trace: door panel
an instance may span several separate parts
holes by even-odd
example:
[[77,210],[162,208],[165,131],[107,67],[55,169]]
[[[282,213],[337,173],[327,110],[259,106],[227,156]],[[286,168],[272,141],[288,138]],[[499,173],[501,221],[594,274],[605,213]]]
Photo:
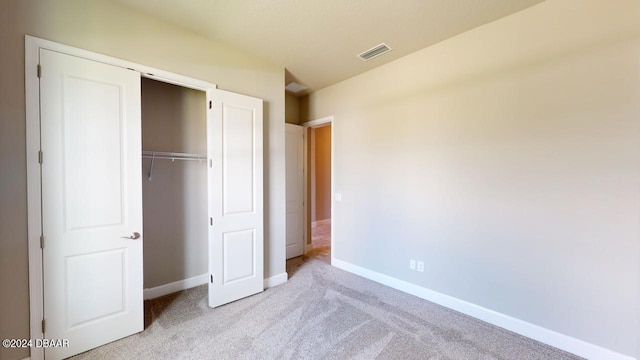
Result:
[[212,220],[209,237],[209,264],[211,275],[209,287],[209,306],[214,307],[263,291],[263,271],[263,100],[219,90],[214,90],[209,95],[213,105],[207,116],[208,149],[211,162],[208,175],[210,200],[209,211]]
[[39,53],[43,73],[40,82],[41,99],[42,183],[43,234],[45,241],[43,259],[45,339],[69,339],[70,348],[45,348],[46,359],[64,358],[143,330],[142,238],[136,240],[124,238],[142,230],[140,100],[140,76],[136,72],[43,49]]
[[[121,313],[126,310],[122,281],[126,271],[126,249],[117,249],[67,257],[65,265],[66,269],[67,299],[70,311],[68,317],[68,324],[70,328],[82,325],[90,321]],[[101,279],[100,284],[93,279]]]
[[[122,126],[119,115],[118,111],[122,108],[120,101],[121,87],[116,84],[109,84],[78,78],[74,76],[66,76],[63,81],[63,90],[68,101],[65,101],[65,115],[62,120],[63,138],[70,140],[64,142],[62,159],[64,171],[65,213],[65,222],[68,230],[97,226],[105,226],[122,224],[123,195],[121,179],[122,175],[120,145],[122,138]],[[82,102],[70,100],[82,98]],[[86,121],[89,113],[92,121]],[[100,184],[100,188],[97,192],[96,184]],[[113,149],[109,153],[103,149]],[[93,202],[101,206],[92,206]]]
[[238,107],[228,103],[222,103],[222,124],[223,136],[222,140],[223,146],[222,150],[223,180],[223,201],[224,215],[248,213],[254,212],[255,199],[254,192],[256,178],[254,174],[255,161],[254,136],[253,132],[254,124],[254,109]]
[[303,220],[303,140],[303,127],[298,125],[286,124],[285,148],[286,154],[286,259],[302,255],[304,251]]
[[230,232],[223,234],[223,253],[225,259],[232,259],[235,261],[224,261],[224,277],[223,281],[225,285],[255,276],[255,257],[254,253],[255,245],[255,229]]

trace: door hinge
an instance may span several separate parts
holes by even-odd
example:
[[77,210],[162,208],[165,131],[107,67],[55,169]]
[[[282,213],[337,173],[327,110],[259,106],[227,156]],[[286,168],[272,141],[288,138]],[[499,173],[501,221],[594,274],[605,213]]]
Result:
[[212,101],[209,101],[209,109],[212,109]]
[[41,324],[41,328],[43,335],[45,332],[45,321],[43,318]]
[[209,162],[209,166],[212,167],[212,159],[210,159]]
[[37,77],[40,78],[41,78],[41,73],[42,73],[41,69],[41,65],[39,63],[37,66]]
[[213,283],[213,276],[211,273],[210,278],[210,282]]
[[43,153],[40,149],[38,152],[38,161],[41,165],[43,162]]
[[213,219],[214,218],[210,217],[210,224],[212,227],[213,223]]
[[44,237],[42,234],[40,237],[40,246],[42,250],[44,247]]

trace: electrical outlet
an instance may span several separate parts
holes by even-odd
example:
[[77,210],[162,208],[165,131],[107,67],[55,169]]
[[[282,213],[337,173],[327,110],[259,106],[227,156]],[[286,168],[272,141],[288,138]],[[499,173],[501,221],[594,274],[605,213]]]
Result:
[[412,270],[416,270],[416,261],[413,259],[411,259],[409,264],[409,268]]
[[420,272],[424,272],[424,262],[422,261],[418,261],[417,264],[417,271]]

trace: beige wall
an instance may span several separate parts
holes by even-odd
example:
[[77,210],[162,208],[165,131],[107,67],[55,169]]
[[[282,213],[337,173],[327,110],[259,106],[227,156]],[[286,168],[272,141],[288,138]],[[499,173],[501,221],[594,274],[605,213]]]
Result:
[[[143,159],[143,182],[144,288],[150,288],[208,273],[208,270],[207,181],[207,161],[175,160],[154,159],[153,174],[150,182],[148,176],[152,159]],[[180,152],[206,154],[206,96],[203,92],[142,78],[142,149],[149,151]]]
[[[3,49],[0,59],[0,168],[2,172],[0,185],[0,338],[27,338],[29,334],[27,230],[25,143],[24,56],[24,35],[27,34],[219,84],[218,88],[265,99],[265,277],[285,273],[284,216],[285,212],[284,147],[284,68],[196,35],[189,31],[146,16],[116,2],[101,0],[0,0],[0,39]],[[26,349],[12,350],[0,348],[0,359],[20,359],[29,355]]]
[[313,129],[314,135],[314,166],[314,191],[315,189],[314,199],[315,209],[312,221],[317,221],[331,218],[331,125]]
[[[608,349],[640,358],[640,1],[549,0],[521,12],[470,31],[363,74],[311,94],[302,105],[305,120],[334,115],[335,191],[342,194],[342,201],[334,203],[333,228],[335,233],[333,253],[337,259],[427,288]],[[409,270],[409,258],[425,261],[425,273]]]
[[293,124],[300,124],[300,111],[299,98],[287,92],[285,95],[285,122]]

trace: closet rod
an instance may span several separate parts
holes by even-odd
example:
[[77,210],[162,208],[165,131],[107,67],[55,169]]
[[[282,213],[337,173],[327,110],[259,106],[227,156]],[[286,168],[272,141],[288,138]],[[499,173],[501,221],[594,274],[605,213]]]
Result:
[[142,158],[151,158],[151,162],[149,171],[148,176],[148,181],[152,181],[153,169],[155,159],[169,159],[173,161],[176,160],[206,160],[206,155],[202,154],[190,153],[168,152],[146,151],[142,151]]
[[142,151],[142,158],[169,159],[174,160],[204,160],[208,157],[204,154],[190,153],[170,152],[148,151]]

